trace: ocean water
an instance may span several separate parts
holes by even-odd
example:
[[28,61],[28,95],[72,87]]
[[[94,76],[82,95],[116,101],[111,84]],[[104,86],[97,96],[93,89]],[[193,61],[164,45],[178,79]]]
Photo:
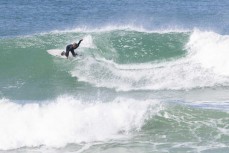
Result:
[[[12,0],[8,1],[0,0],[0,153],[122,153],[229,153],[229,18],[229,1],[195,0],[118,0],[82,1],[70,0],[32,0]],[[66,45],[80,40],[84,40],[76,51],[83,56],[77,58],[63,59],[48,54],[47,50],[64,50]]]

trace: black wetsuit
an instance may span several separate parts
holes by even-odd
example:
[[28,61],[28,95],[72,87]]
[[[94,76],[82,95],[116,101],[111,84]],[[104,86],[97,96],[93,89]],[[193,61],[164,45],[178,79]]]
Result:
[[71,52],[74,57],[77,55],[78,55],[78,54],[74,52],[74,49],[72,44],[68,45],[67,44],[66,51],[65,55],[68,57],[69,56],[69,52]]
[[65,54],[67,58],[69,56],[69,52],[71,52],[74,57],[77,55],[79,55],[73,51],[77,48],[78,48],[82,40],[81,39],[78,43],[77,45],[76,43],[76,48],[74,48],[72,44],[66,46],[66,51]]

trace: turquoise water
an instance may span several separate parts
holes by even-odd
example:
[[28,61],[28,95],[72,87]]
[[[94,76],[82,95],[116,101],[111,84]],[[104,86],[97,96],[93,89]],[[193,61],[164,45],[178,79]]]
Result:
[[[116,1],[36,1],[31,2],[23,1],[0,1],[1,14],[0,19],[0,105],[0,152],[8,153],[21,152],[53,152],[57,153],[78,152],[90,153],[99,152],[109,153],[116,152],[124,153],[131,152],[147,153],[156,152],[212,152],[217,153],[228,152],[229,138],[229,101],[229,64],[228,60],[229,56],[228,16],[227,1],[216,2],[206,1]],[[77,58],[63,59],[48,54],[47,50],[64,50],[66,45],[75,42],[83,38],[82,44],[76,51],[83,56]]]

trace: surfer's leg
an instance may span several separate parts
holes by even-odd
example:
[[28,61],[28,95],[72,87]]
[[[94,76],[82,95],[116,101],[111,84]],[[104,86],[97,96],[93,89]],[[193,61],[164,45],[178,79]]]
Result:
[[75,57],[77,54],[73,51],[71,51],[72,55]]
[[65,56],[68,57],[69,56],[70,46],[69,44],[66,48]]
[[65,54],[66,57],[70,56],[69,55],[69,51],[66,51]]

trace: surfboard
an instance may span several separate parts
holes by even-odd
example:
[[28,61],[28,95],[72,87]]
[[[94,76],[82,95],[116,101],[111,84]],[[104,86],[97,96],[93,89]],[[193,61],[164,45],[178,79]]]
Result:
[[[65,54],[65,51],[57,49],[50,49],[52,50],[47,50],[47,51],[50,55],[62,58],[67,58],[64,54],[63,56],[61,55],[64,51]],[[69,56],[71,56],[70,54]]]
[[[52,50],[47,50],[47,53],[51,55],[56,57],[61,58],[67,59],[67,58],[65,55],[65,51],[58,49],[50,49]],[[81,54],[76,53],[79,54],[75,57],[71,55],[73,54],[69,53],[69,57],[68,58],[71,59],[82,59],[83,57],[83,55]],[[61,54],[64,53],[64,55]]]

